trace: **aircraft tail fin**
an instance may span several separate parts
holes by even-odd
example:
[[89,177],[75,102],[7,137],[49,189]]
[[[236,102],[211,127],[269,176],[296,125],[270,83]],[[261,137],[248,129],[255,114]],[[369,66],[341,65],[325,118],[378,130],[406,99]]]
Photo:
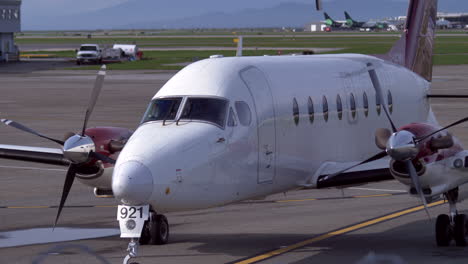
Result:
[[324,11],[324,16],[326,20],[328,19],[332,21],[334,20],[325,12]]
[[393,62],[404,66],[431,82],[432,78],[433,53],[438,0],[410,0],[406,24],[401,38],[392,48],[385,58]]
[[350,20],[353,21],[352,17],[351,17],[347,11],[344,11],[345,16],[346,20]]

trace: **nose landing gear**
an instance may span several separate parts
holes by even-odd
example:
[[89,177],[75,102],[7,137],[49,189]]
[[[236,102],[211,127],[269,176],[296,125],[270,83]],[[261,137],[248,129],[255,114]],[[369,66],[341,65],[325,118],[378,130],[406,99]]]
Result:
[[466,237],[468,232],[468,225],[467,218],[465,214],[458,214],[458,211],[456,207],[456,204],[458,200],[458,189],[453,189],[445,194],[450,206],[450,215],[442,214],[437,217],[436,224],[436,240],[437,246],[442,247],[446,247],[450,245],[451,240],[455,241],[456,246],[463,247],[467,246],[467,241]]
[[[126,206],[120,205],[118,208],[117,220],[118,218],[122,238],[130,238],[131,240],[127,249],[128,253],[123,262],[123,264],[128,264],[130,260],[137,257],[137,253],[139,241],[141,245],[149,244],[154,245],[160,245],[168,243],[169,237],[169,227],[167,219],[164,215],[159,215],[151,209],[149,205],[137,206]],[[136,262],[133,262],[129,264],[136,264]]]
[[160,245],[167,244],[169,240],[169,227],[167,219],[164,215],[160,215],[153,211],[150,211],[149,216],[149,220],[145,222],[141,236],[139,241],[141,245]]

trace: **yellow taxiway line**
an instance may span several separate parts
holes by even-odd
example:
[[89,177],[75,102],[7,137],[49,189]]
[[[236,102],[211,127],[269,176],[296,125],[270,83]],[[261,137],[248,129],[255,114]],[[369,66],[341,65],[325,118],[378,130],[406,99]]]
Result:
[[[359,223],[345,228],[335,230],[324,234],[301,242],[282,248],[275,250],[253,257],[234,263],[238,264],[249,264],[254,263],[287,253],[288,252],[301,248],[313,243],[344,234],[374,225],[403,216],[409,214],[419,211],[423,210],[424,206],[422,205],[399,211],[380,217],[370,220]],[[443,200],[428,204],[428,207],[433,207],[447,203]]]
[[399,192],[401,193],[388,193],[382,194],[368,195],[352,196],[342,197],[320,198],[300,199],[280,200],[273,201],[276,203],[285,203],[296,202],[315,201],[327,200],[344,199],[361,198],[365,198],[384,197],[398,195],[403,194],[403,192]]

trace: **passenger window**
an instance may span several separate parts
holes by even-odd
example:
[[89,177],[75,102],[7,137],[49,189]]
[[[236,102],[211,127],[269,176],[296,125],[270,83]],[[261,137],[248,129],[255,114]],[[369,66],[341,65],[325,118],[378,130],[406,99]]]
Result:
[[314,121],[314,105],[311,97],[309,97],[308,102],[308,107],[309,117],[310,123],[313,123]]
[[299,121],[299,109],[298,104],[296,98],[294,98],[293,101],[293,116],[295,124],[298,125]]
[[352,117],[354,120],[356,117],[356,104],[354,95],[351,92],[350,97],[350,105]]
[[392,95],[389,89],[387,96],[388,104],[389,112],[392,113],[393,111],[393,102]]
[[368,98],[366,93],[364,91],[363,95],[363,99],[364,113],[367,118],[369,111],[369,109]]
[[229,111],[229,114],[227,126],[229,127],[233,127],[237,126],[237,122],[236,121],[234,112],[232,108],[232,106]]
[[337,111],[339,120],[342,120],[343,112],[342,101],[340,95],[337,95],[336,101],[337,107]]
[[376,106],[377,114],[380,115],[381,113],[381,105],[380,98],[376,92]]
[[239,121],[242,126],[250,126],[251,122],[251,112],[249,107],[247,103],[243,101],[237,101],[236,103],[235,101],[235,106],[239,120]]
[[323,114],[325,122],[329,121],[328,120],[328,112],[329,112],[327,99],[326,96],[323,96],[322,100],[323,110]]

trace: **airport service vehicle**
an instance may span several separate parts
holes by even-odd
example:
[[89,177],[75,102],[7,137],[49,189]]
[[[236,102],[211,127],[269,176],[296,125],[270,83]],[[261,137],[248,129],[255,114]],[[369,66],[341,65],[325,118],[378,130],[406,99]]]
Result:
[[[120,204],[117,216],[121,230],[121,237],[130,238],[129,253],[124,263],[136,256],[137,238],[143,244],[165,244],[169,238],[169,225],[164,213],[214,207],[299,188],[324,188],[392,179],[396,179],[406,186],[409,194],[420,199],[423,204],[444,197],[450,204],[450,213],[437,216],[436,227],[436,241],[439,246],[448,246],[453,239],[458,246],[466,246],[466,216],[457,212],[456,205],[468,196],[468,153],[446,129],[468,121],[464,118],[441,129],[433,115],[428,98],[438,96],[431,94],[433,43],[438,0],[411,0],[404,34],[388,54],[379,57],[355,54],[320,55],[315,56],[215,57],[191,64],[175,75],[152,99],[139,127],[128,137],[123,135],[117,152],[101,152],[97,142],[87,134],[86,124],[100,89],[99,76],[87,112],[83,131],[64,141],[63,155],[70,163],[56,220],[57,221],[78,167],[97,162],[109,165],[108,170],[114,164],[109,188]],[[10,151],[4,146],[0,156],[23,160],[27,155],[46,157],[46,152],[24,150],[19,156],[14,154],[22,147],[10,146]],[[39,136],[44,136],[14,121],[2,120],[6,124]],[[105,140],[109,137],[101,132]]]
[[119,44],[114,44],[113,47],[113,49],[120,49],[122,52],[122,57],[138,58],[137,57],[138,49],[137,45]]
[[76,63],[79,65],[83,63],[93,63],[98,64],[102,63],[102,55],[101,53],[102,51],[98,44],[82,44],[76,55]]

